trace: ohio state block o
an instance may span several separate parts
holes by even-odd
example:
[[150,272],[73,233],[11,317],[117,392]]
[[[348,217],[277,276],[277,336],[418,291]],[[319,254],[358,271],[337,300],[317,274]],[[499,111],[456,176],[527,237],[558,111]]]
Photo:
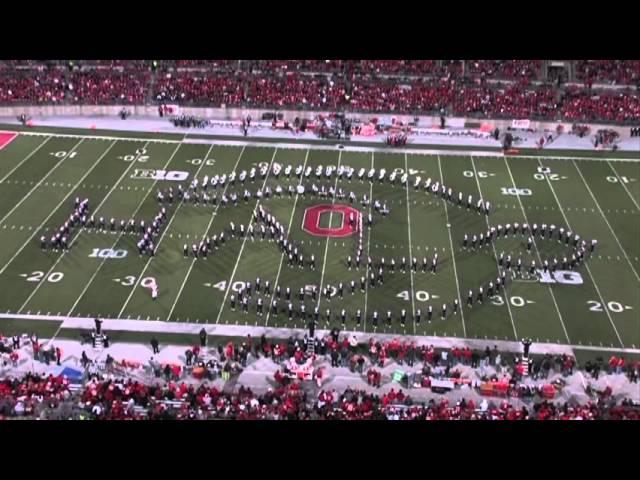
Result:
[[[303,224],[303,230],[311,235],[325,237],[346,237],[358,232],[358,220],[361,212],[349,205],[337,204],[321,204],[306,209],[304,213]],[[336,228],[320,227],[320,216],[324,213],[330,213],[342,215],[341,226]],[[355,221],[353,226],[349,224],[349,215],[353,213]]]

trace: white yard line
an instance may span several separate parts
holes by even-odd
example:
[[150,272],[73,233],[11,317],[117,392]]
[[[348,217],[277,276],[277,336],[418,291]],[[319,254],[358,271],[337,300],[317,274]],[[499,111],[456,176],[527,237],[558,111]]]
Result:
[[[547,285],[550,294],[552,299],[567,341],[567,343],[571,343],[566,327],[564,323],[562,315],[556,300],[555,295],[550,285]],[[505,155],[504,161],[512,183],[513,187],[517,188],[513,175],[507,160],[507,158]],[[520,195],[516,195],[519,204],[522,211],[523,217],[525,222],[529,224],[523,204]],[[543,262],[540,254],[538,249],[536,240],[534,235],[533,240],[533,244],[535,249],[539,264],[541,267]]]
[[[118,314],[118,317],[122,316],[123,312],[125,311],[128,304],[134,294],[144,275],[151,263],[154,257],[150,256],[136,280],[127,299]],[[181,198],[174,212],[166,226],[162,232],[157,242],[153,247],[157,250],[158,249],[167,232],[168,232],[173,221],[177,216],[177,215],[184,202]],[[205,157],[194,174],[194,178],[197,178],[200,172],[206,163],[206,155]],[[170,158],[165,168],[169,165],[175,154],[179,150],[179,145]],[[213,146],[213,144],[207,153],[207,157]]]
[[[285,252],[282,252],[278,270],[275,281],[273,285],[273,290],[269,304],[267,306],[267,314],[265,322],[265,327],[268,326],[271,311],[271,307],[273,300],[275,296],[275,292],[278,285],[280,275],[285,255]],[[287,231],[287,238],[291,230],[293,220],[297,205],[299,195],[300,194],[296,193],[293,208],[291,213]],[[303,173],[306,168],[307,163],[310,149],[307,149],[303,166]],[[298,185],[302,185],[302,177],[301,177]]]
[[628,189],[625,183],[615,169],[611,163],[607,160],[607,163],[614,173],[616,177],[617,177],[619,182],[623,187],[626,192],[629,196],[631,200],[638,210],[640,210],[640,206]]
[[[503,285],[503,289],[505,297],[505,303],[507,307],[514,334],[514,337],[517,341],[518,335],[516,329],[513,315],[510,307],[510,303],[506,289],[506,285]],[[471,161],[473,170],[477,185],[479,194],[481,199],[484,199],[482,192],[473,156],[470,156]],[[500,274],[500,270],[498,266],[498,256],[496,251],[495,246],[492,241],[491,243],[496,263],[496,267],[499,275]],[[488,230],[490,227],[488,217],[484,215],[486,223]]]
[[38,181],[30,191],[0,220],[0,224],[4,223],[4,222],[24,201],[28,199],[31,195],[59,166],[63,164],[65,160],[69,157],[84,140],[83,138],[70,149],[67,153],[54,167],[50,169],[44,177]]
[[[411,222],[410,213],[409,184],[409,179],[408,160],[407,153],[404,154],[405,166],[405,175],[407,175],[407,179],[405,183],[407,210],[407,226],[408,230],[409,252],[409,264],[411,265],[413,257],[412,254]],[[415,319],[415,295],[414,276],[413,269],[411,266],[409,271],[410,275],[411,291],[412,313],[412,319]],[[412,321],[414,333],[414,336],[416,332],[416,328],[415,321]]]
[[[245,235],[233,270],[222,302],[216,320],[216,324],[218,324],[229,293],[243,252],[248,238],[248,228],[253,224],[254,215],[258,210],[260,200],[258,200],[252,210],[249,225],[245,231]],[[273,163],[278,150],[278,148],[274,148],[273,154],[269,165],[268,170],[262,185],[261,190],[264,190],[272,170]]]
[[[359,342],[366,343],[370,337],[380,341],[388,339],[409,340],[416,341],[420,344],[432,344],[439,348],[450,348],[464,344],[475,350],[484,350],[485,346],[498,345],[500,352],[510,351],[517,353],[523,352],[521,342],[492,339],[485,340],[474,338],[422,336],[405,336],[394,334],[387,334],[344,331],[345,335],[355,334]],[[137,332],[183,334],[191,334],[196,335],[204,327],[199,323],[183,323],[159,321],[142,322],[129,319],[104,319],[103,329],[107,331]],[[231,336],[245,336],[249,332],[253,338],[259,338],[263,333],[273,338],[286,338],[307,333],[307,329],[293,328],[272,328],[238,325],[204,325],[208,335]],[[61,328],[70,329],[94,329],[94,317],[71,317],[59,315],[12,314],[0,313],[0,324],[3,319],[33,320],[45,322],[61,322]],[[571,354],[573,350],[604,352],[613,352],[627,354],[640,354],[640,348],[603,347],[590,345],[573,345],[539,342],[535,342],[530,349],[533,354],[556,353],[561,352]],[[322,329],[317,331],[320,337],[330,332]]]
[[1,179],[0,178],[0,183],[2,183],[9,177],[28,160],[44,146],[44,145],[53,137],[49,136],[32,151],[21,161],[13,168]]
[[[91,285],[108,258],[104,258],[100,263],[80,294],[67,314],[69,317]],[[137,206],[131,217],[134,218],[152,191],[158,181],[155,179],[152,185]],[[180,147],[180,145],[178,145],[163,168],[164,170],[169,164]],[[117,244],[124,234],[118,232],[117,238],[111,246],[112,250]],[[134,164],[137,162],[133,161],[130,163]]]
[[[594,277],[593,277],[587,261],[584,264],[588,273],[591,278],[592,282],[601,302],[603,308],[620,343],[620,344],[624,349],[624,344],[614,323],[608,308],[604,301]],[[568,228],[573,231],[556,194],[552,184],[548,177],[549,176],[545,176],[547,184],[551,191],[562,215]],[[538,159],[538,164],[542,167],[543,165],[539,156]]]
[[[168,315],[165,321],[170,321],[170,319],[187,282],[196,260],[195,256],[191,262],[190,266],[182,283]],[[204,240],[210,229],[215,218],[221,202],[217,202],[216,207],[202,236],[202,240]],[[235,173],[246,147],[242,147],[232,171]],[[203,160],[203,164],[205,163],[213,147],[212,144]],[[229,186],[230,182],[227,182],[222,192],[222,196],[224,196]]]
[[[363,328],[363,332],[366,331],[366,323],[368,307],[368,296],[369,274],[369,266],[367,261],[365,291],[364,319]],[[371,182],[369,200],[370,198],[369,211],[369,215],[371,215],[373,202],[372,194],[373,190],[373,185],[375,180],[375,176]],[[371,234],[373,229],[369,227],[367,235],[367,257],[371,256],[370,255],[370,244]],[[374,154],[372,151],[371,158],[371,169],[374,169]],[[361,227],[365,224],[361,221]]]
[[[319,310],[321,304],[323,283],[325,272],[329,241],[331,237],[327,236],[325,248],[321,278],[320,284],[318,292],[318,300],[317,307]],[[341,150],[338,157],[337,168],[339,168],[341,162],[342,150]],[[337,190],[338,176],[336,172],[336,178],[333,190]],[[331,227],[332,218],[333,212],[333,208],[330,214],[329,223],[329,227]],[[334,195],[332,199],[332,205],[336,204],[335,203],[336,196],[334,191]]]
[[[466,338],[466,326],[464,318],[464,310],[461,298],[459,280],[457,270],[457,264],[455,258],[455,250],[453,245],[450,222],[448,213],[448,209],[447,202],[443,201],[447,226],[450,247],[452,254],[453,265],[456,284],[457,292],[457,296],[459,304],[459,309],[461,316],[462,325],[463,329],[463,334]],[[440,156],[438,154],[438,163],[440,175],[440,180],[441,184],[444,184],[443,172],[442,171]]]
[[578,172],[582,180],[590,194],[595,204],[613,236],[629,265],[635,276],[638,281],[640,281],[640,277],[637,272],[630,260],[627,254],[620,241],[615,233],[597,200],[585,179],[582,173],[574,161],[572,163]]
[[[43,278],[47,278],[66,254],[71,248],[81,233],[81,228],[80,230],[73,239],[69,242],[69,250],[62,252],[44,276]],[[118,184],[124,177],[128,171],[135,162],[131,162],[129,166],[103,199],[100,204],[96,207],[95,211],[97,212],[111,194],[116,188]],[[35,289],[31,293],[22,305],[18,311],[18,313],[24,309],[28,303],[38,291],[46,282],[42,281],[37,284]],[[118,141],[113,141],[86,174],[84,178],[99,164],[117,142]]]

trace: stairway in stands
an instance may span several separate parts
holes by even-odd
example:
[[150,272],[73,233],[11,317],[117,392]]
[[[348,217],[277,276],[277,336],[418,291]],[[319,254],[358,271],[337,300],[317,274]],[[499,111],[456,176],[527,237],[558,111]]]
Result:
[[529,358],[525,357],[523,357],[521,362],[523,367],[523,377],[529,376],[529,368],[530,362]]
[[102,352],[104,348],[104,342],[103,335],[99,334],[95,336],[95,341],[93,349],[97,352]]
[[315,338],[309,338],[307,342],[307,344],[306,351],[307,355],[314,355],[315,353],[315,345],[316,341]]

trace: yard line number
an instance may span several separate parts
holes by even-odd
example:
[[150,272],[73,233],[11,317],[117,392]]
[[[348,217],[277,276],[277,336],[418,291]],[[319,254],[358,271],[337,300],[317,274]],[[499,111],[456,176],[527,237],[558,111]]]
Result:
[[[195,166],[199,166],[203,163],[203,159],[197,158],[193,158],[195,159],[187,160],[187,163],[189,163]],[[204,161],[204,165],[207,166],[213,166],[215,163],[215,159],[207,159],[205,160]]]
[[[463,176],[470,178],[472,178],[476,175],[474,171],[465,170],[464,172],[463,170]],[[489,173],[485,171],[477,171],[477,177],[480,178],[487,178],[489,177]]]
[[[417,301],[424,302],[428,301],[430,297],[429,293],[425,291],[420,290],[415,292],[415,296]],[[409,291],[406,290],[401,292],[396,295],[398,298],[402,298],[403,300],[408,301],[410,300],[410,295]]]
[[[62,158],[66,156],[67,156],[68,152],[64,151],[60,151],[56,152],[52,152],[49,154],[57,158]],[[76,153],[78,152],[74,151],[69,154],[68,158],[73,158],[78,154]]]
[[[237,281],[232,284],[231,289],[236,292],[240,292],[246,288],[247,283],[243,281]],[[227,288],[227,282],[224,280],[212,285],[212,287],[224,292]]]
[[536,180],[541,181],[548,179],[551,181],[557,181],[561,179],[560,174],[550,173],[547,174],[538,172],[538,173],[533,174],[533,178]]
[[627,178],[629,177],[623,176],[618,177],[614,176],[608,176],[607,175],[606,180],[611,183],[616,183],[620,182],[624,183],[628,183],[631,181],[636,180]]
[[[132,286],[135,284],[137,277],[132,275],[129,275],[119,282],[122,286]],[[141,280],[140,285],[143,287],[148,288],[157,283],[155,277],[146,277]]]
[[527,188],[507,187],[502,187],[500,192],[504,195],[521,196],[528,196],[532,195],[532,191],[531,190]]
[[[606,307],[612,312],[616,313],[620,313],[627,309],[627,310],[632,309],[632,307],[623,305],[619,302],[615,301],[611,301],[606,303]],[[588,310],[596,312],[603,312],[603,305],[600,301],[590,300],[586,302],[590,306]]]
[[144,163],[148,161],[150,156],[146,155],[147,151],[145,148],[135,150],[135,154],[131,154],[125,155],[123,157],[119,157],[126,162],[131,162],[135,160],[138,162]]
[[115,250],[110,248],[101,249],[99,248],[94,248],[91,254],[87,255],[91,258],[101,258],[105,259],[109,258],[114,259],[118,259],[123,258],[127,256],[127,251],[122,249]]
[[[517,307],[522,307],[526,305],[527,301],[519,296],[509,296],[509,302],[512,306]],[[496,306],[503,306],[505,303],[503,297],[498,295],[493,295],[495,296],[490,297],[492,304]]]
[[[28,274],[24,274],[21,276],[26,276],[26,281],[35,282],[40,282],[43,278],[46,272],[40,271],[35,271]],[[52,272],[46,277],[46,281],[53,283],[56,283],[63,279],[65,273],[59,272]]]

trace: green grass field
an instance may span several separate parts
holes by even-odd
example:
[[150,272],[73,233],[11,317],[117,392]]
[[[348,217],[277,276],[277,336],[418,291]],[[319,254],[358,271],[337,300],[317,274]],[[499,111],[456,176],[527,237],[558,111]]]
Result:
[[[289,321],[283,312],[277,318],[267,313],[270,297],[265,297],[265,315],[257,317],[253,300],[248,314],[230,310],[229,298],[242,282],[260,280],[291,287],[296,308],[299,287],[345,284],[344,301],[305,298],[308,314],[317,303],[321,312],[330,307],[334,316],[343,308],[348,312],[347,330],[373,331],[371,316],[376,309],[381,314],[377,332],[515,340],[527,336],[541,342],[634,349],[640,348],[640,260],[640,162],[544,157],[461,156],[385,151],[345,151],[329,148],[276,148],[272,146],[228,146],[218,142],[197,144],[168,139],[62,136],[50,131],[48,135],[20,135],[0,152],[0,327],[25,321],[25,330],[51,329],[50,322],[32,320],[21,315],[96,317],[205,324],[230,324],[304,328],[302,320]],[[157,257],[139,256],[136,248],[137,234],[88,231],[80,232],[68,253],[40,251],[39,238],[61,225],[72,211],[75,197],[88,197],[95,217],[151,220],[159,209],[155,191],[178,183],[133,177],[136,169],[188,171],[188,180],[249,169],[263,162],[295,166],[346,165],[356,168],[410,171],[410,187],[355,180],[337,182],[338,187],[388,203],[391,213],[384,218],[374,214],[374,228],[364,230],[364,255],[377,259],[421,258],[439,254],[438,274],[385,272],[384,284],[360,293],[359,278],[366,273],[366,261],[359,271],[346,269],[346,256],[355,256],[358,235],[342,238],[315,237],[301,230],[305,208],[332,201],[304,196],[263,199],[260,203],[288,229],[306,258],[315,255],[316,270],[290,268],[273,242],[235,238],[205,259],[184,259],[181,247],[228,229],[229,222],[248,225],[257,200],[221,207],[174,203],[168,214],[167,225],[157,239]],[[492,225],[512,223],[546,223],[570,229],[585,239],[598,238],[596,253],[578,269],[583,284],[546,284],[519,279],[508,284],[507,293],[440,320],[440,305],[459,296],[463,305],[468,291],[496,279],[496,254],[522,256],[524,265],[539,258],[535,249],[528,255],[523,237],[500,239],[495,245],[471,251],[462,249],[463,234],[479,234]],[[477,199],[479,194],[494,207],[488,218],[413,188],[412,175],[431,178]],[[547,240],[536,242],[541,258],[569,251],[563,245]],[[280,176],[279,181],[268,175],[264,185],[298,185],[298,178]],[[126,252],[122,258],[101,258],[94,253],[104,249]],[[145,285],[151,277],[158,283],[160,296],[154,301]],[[321,216],[321,227],[339,226],[339,218]],[[410,318],[415,310],[422,309],[422,322],[416,326]],[[404,329],[399,322],[400,309],[407,309],[408,320]],[[254,191],[264,183],[258,176],[254,184],[247,180],[247,189]],[[363,311],[363,324],[357,328],[354,317],[357,308]],[[386,327],[385,311],[394,311],[393,327]],[[427,305],[435,309],[431,323],[426,320]],[[353,278],[358,286],[353,296],[348,285]],[[333,187],[335,178],[314,183]],[[549,176],[537,172],[541,165],[551,169]],[[355,205],[367,216],[370,206]],[[521,195],[503,194],[515,188]],[[228,188],[242,194],[242,186]],[[144,157],[135,152],[145,148]]]

